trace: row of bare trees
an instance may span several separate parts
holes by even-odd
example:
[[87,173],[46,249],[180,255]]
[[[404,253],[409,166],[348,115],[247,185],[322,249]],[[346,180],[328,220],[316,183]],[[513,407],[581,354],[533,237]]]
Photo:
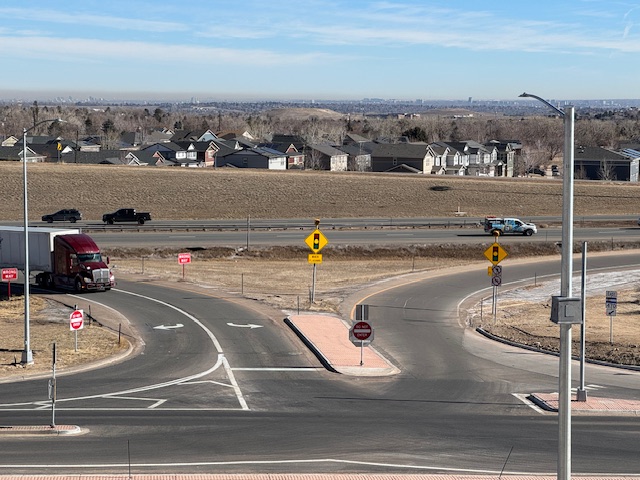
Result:
[[[374,117],[357,115],[325,117],[313,115],[302,117],[278,115],[278,110],[256,113],[212,111],[208,113],[193,113],[180,110],[166,111],[160,108],[150,110],[143,107],[116,107],[94,108],[54,105],[42,106],[35,102],[30,105],[7,105],[0,107],[0,138],[22,134],[23,128],[28,128],[45,119],[63,118],[65,123],[41,125],[32,130],[33,134],[55,134],[71,139],[82,138],[89,135],[100,135],[105,148],[115,148],[122,131],[138,131],[143,137],[153,130],[164,128],[191,130],[210,129],[215,132],[228,131],[249,131],[254,138],[269,141],[274,134],[297,134],[308,144],[326,143],[341,144],[346,134],[352,132],[371,139],[407,137],[408,141],[422,141],[427,142],[473,140],[483,143],[493,140],[517,140],[523,144],[522,168],[526,171],[531,167],[556,163],[563,147],[563,126],[561,118],[534,116],[529,117],[483,116],[456,118],[432,115],[415,116],[411,118]],[[640,138],[640,119],[608,117],[600,119],[578,117],[575,126],[575,138],[578,145],[617,148],[621,142],[631,142]]]

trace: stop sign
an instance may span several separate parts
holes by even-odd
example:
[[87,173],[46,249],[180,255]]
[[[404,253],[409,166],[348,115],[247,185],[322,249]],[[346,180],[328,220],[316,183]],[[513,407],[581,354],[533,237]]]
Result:
[[83,325],[84,315],[82,310],[74,310],[70,315],[70,330],[75,331],[73,330],[78,330],[83,328]]
[[352,328],[352,335],[358,340],[362,341],[366,340],[371,336],[372,332],[371,326],[368,322],[362,321],[358,321],[360,322],[356,322]]

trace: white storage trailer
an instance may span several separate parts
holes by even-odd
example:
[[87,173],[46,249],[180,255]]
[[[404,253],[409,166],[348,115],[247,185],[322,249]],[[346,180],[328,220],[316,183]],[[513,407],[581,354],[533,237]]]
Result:
[[[52,254],[54,245],[53,240],[56,235],[76,234],[80,234],[80,229],[63,229],[40,227],[28,227],[29,237],[29,271],[43,271],[48,272],[53,271],[53,261]],[[17,268],[24,271],[25,252],[24,231],[24,227],[0,226],[0,268]]]

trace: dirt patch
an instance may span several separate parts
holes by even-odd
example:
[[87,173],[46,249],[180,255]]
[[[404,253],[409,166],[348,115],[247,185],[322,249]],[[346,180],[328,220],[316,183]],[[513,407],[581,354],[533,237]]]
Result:
[[0,303],[0,329],[2,336],[0,343],[0,378],[11,379],[52,371],[53,342],[56,344],[56,370],[63,371],[71,368],[85,367],[110,358],[127,350],[130,346],[128,340],[102,324],[91,320],[85,312],[84,328],[78,331],[78,341],[76,350],[76,334],[70,330],[69,317],[72,309],[55,301],[35,295],[30,295],[30,343],[34,364],[20,364],[25,343],[24,326],[24,300],[22,296],[12,296],[10,300],[5,297]]
[[[605,306],[605,290],[594,294],[588,294],[586,301],[585,336],[585,356],[590,359],[614,364],[640,366],[640,289],[629,284],[617,290],[619,302],[615,317],[606,315]],[[479,327],[493,335],[514,342],[550,352],[559,352],[559,326],[550,321],[551,297],[541,301],[529,301],[525,299],[502,299],[498,296],[495,320],[492,311],[492,299],[486,299],[482,307],[475,305],[468,313],[468,324]],[[580,325],[575,325],[572,329],[572,355],[580,356]]]

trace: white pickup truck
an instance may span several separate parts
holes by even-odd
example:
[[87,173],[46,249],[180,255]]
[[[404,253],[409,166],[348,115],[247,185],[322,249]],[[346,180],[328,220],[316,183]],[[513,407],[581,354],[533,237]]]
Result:
[[503,218],[492,216],[488,217],[485,217],[484,224],[484,231],[493,235],[500,234],[498,235],[507,234],[520,234],[530,236],[538,232],[535,224],[524,222],[516,218]]

